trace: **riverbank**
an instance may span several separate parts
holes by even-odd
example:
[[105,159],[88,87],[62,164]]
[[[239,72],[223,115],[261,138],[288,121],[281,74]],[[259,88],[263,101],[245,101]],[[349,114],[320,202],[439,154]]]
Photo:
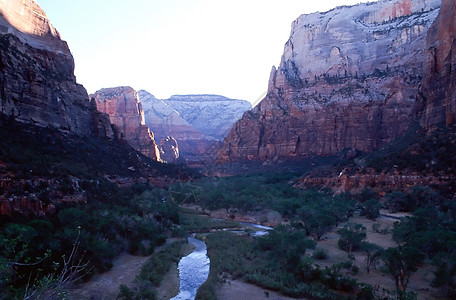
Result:
[[[179,276],[178,265],[177,263],[173,263],[169,271],[165,275],[160,285],[156,290],[157,294],[157,300],[168,300],[176,296],[179,292],[179,287],[180,281]],[[186,256],[190,254],[193,250],[194,246],[190,244],[184,244],[182,248],[182,256]]]
[[125,253],[124,253],[113,261],[113,266],[109,271],[99,274],[94,275],[89,281],[75,285],[75,287],[69,290],[69,300],[87,300],[91,299],[108,300],[115,300],[119,292],[119,287],[121,284],[128,285],[132,283],[136,275],[140,272],[142,267],[149,258],[150,256],[145,257],[135,256]]
[[193,204],[186,204],[182,206],[185,209],[191,210],[197,212],[215,219],[220,219],[230,221],[250,223],[273,227],[278,226],[276,225],[287,223],[288,220],[286,220],[276,211],[268,209],[263,209],[258,211],[252,212],[241,212],[235,209],[231,209],[203,210],[201,206]]
[[254,300],[258,299],[279,300],[308,300],[303,298],[292,298],[284,296],[276,292],[267,290],[252,284],[250,284],[237,280],[227,280],[216,292],[218,300],[230,300],[234,299],[241,300]]
[[[140,273],[142,268],[145,264],[152,256],[135,256],[127,253],[123,253],[113,261],[113,266],[109,271],[99,274],[94,275],[88,282],[85,282],[74,285],[69,291],[69,295],[68,299],[73,300],[87,300],[91,299],[108,300],[115,300],[119,293],[119,286],[124,284],[128,286],[132,284],[136,276]],[[174,276],[171,274],[169,277],[169,283],[165,284],[161,289],[163,295],[168,294],[177,293],[179,289],[179,282],[178,275]],[[171,238],[167,240],[165,244],[155,249],[154,254],[165,248],[164,247],[179,239]],[[191,245],[184,245],[184,251],[190,253],[192,249]],[[177,276],[177,284],[172,285],[173,279]],[[176,267],[169,270],[177,269],[177,264]],[[168,298],[158,298],[161,299],[170,299]],[[184,256],[188,254],[183,254]]]

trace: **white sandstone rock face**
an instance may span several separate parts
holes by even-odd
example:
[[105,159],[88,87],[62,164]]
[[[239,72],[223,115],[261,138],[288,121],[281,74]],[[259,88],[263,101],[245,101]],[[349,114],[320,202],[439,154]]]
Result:
[[234,123],[241,118],[244,112],[251,109],[251,105],[248,101],[231,99],[217,95],[175,95],[164,101],[176,110],[186,121],[205,134],[220,140],[226,136]]
[[45,13],[34,0],[0,0],[0,33],[5,34],[10,33],[18,37],[21,41],[26,43],[35,48],[56,52],[69,55],[69,50],[66,42],[62,41],[58,32],[51,24]]
[[177,139],[179,143],[184,140],[192,139],[215,140],[215,139],[205,135],[194,127],[181,117],[181,115],[173,108],[166,103],[165,100],[158,99],[148,92],[144,90],[139,90],[138,95],[143,105],[147,125],[154,131],[159,140],[168,136],[172,136]]
[[392,69],[403,66],[405,62],[410,60],[414,67],[422,68],[422,61],[418,62],[412,58],[417,55],[422,56],[425,49],[421,47],[430,23],[437,17],[441,0],[384,0],[374,3],[360,4],[349,7],[339,7],[327,12],[302,15],[292,23],[291,36],[285,46],[283,58],[279,70],[294,68],[294,73],[302,80],[314,81],[316,76],[326,75],[331,76],[360,76],[371,73],[376,69],[383,70],[387,68]]

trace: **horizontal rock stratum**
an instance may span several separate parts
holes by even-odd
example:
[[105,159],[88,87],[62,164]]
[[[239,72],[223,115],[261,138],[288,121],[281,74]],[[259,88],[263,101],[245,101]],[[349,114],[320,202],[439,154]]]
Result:
[[0,113],[18,121],[44,127],[51,126],[67,132],[85,135],[93,134],[112,137],[112,132],[109,121],[106,117],[98,113],[95,106],[89,100],[87,92],[82,85],[77,84],[74,74],[74,61],[66,42],[61,39],[59,33],[51,24],[43,10],[32,0],[0,0]]
[[250,160],[257,161],[306,157],[314,155],[325,156],[333,155],[347,148],[353,148],[360,151],[369,152],[402,135],[414,120],[416,99],[423,75],[424,63],[426,59],[426,35],[439,10],[440,0],[384,0],[378,2],[339,7],[327,12],[302,15],[292,24],[291,35],[285,46],[281,62],[278,68],[273,68],[270,76],[268,94],[254,109],[246,113],[232,128],[218,154],[218,162]]
[[156,160],[160,160],[160,151],[154,139],[154,134],[145,123],[144,113],[142,104],[139,100],[137,92],[132,87],[124,87],[104,88],[91,95],[90,95],[95,101],[98,111],[108,115],[111,121],[116,126],[115,131],[117,131],[121,138],[126,140],[133,148],[139,151],[146,156]]

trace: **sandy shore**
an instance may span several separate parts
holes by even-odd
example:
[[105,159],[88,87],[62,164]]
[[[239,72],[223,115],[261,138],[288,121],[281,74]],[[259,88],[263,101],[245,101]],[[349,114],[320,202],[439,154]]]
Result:
[[[157,289],[157,299],[162,300],[168,300],[175,296],[179,293],[180,284],[178,268],[178,264],[174,263],[170,269],[164,277],[160,285]],[[193,245],[185,244],[182,249],[182,256],[185,256],[191,253],[194,249]]]
[[[90,299],[111,300],[115,300],[119,292],[119,286],[122,284],[129,286],[140,272],[142,267],[150,257],[135,256],[125,253],[123,253],[113,261],[113,267],[108,271],[101,274],[94,275],[88,282],[80,283],[69,289],[69,300],[86,300]],[[171,298],[177,294],[179,290],[179,279],[177,269],[177,264],[174,264],[164,278],[158,290],[158,295],[163,295],[157,299],[167,299]],[[172,238],[167,240],[166,244],[156,248],[156,252],[160,251],[164,246],[179,239]],[[184,245],[184,256],[192,251],[191,244],[186,247]]]
[[[227,280],[217,292],[217,296],[219,300],[230,300],[234,299],[241,300],[258,300],[262,299],[275,300],[291,300],[297,298],[291,298],[278,294],[277,292],[269,291],[260,287],[250,284],[235,280]],[[307,300],[304,298],[300,298],[298,299]]]
[[111,300],[116,299],[119,292],[119,286],[122,284],[129,285],[140,271],[142,267],[149,257],[134,256],[129,254],[124,253],[114,260],[112,269],[104,273],[95,275],[90,281],[76,285],[75,287],[69,290],[70,293],[69,300],[85,300],[90,299]]

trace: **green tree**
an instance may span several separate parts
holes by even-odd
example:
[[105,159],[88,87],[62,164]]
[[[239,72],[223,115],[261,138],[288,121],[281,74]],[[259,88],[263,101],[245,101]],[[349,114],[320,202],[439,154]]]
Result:
[[386,271],[394,278],[397,290],[405,291],[411,275],[418,270],[418,268],[421,264],[424,258],[423,256],[416,248],[408,246],[403,246],[395,248],[390,248],[386,249],[382,255],[382,259],[385,265]]
[[339,247],[343,250],[347,251],[349,253],[359,248],[360,244],[366,237],[366,228],[362,224],[354,223],[348,223],[342,228],[337,230],[337,234],[341,236],[338,242]]
[[444,296],[450,299],[456,299],[456,254],[445,253],[441,252],[433,258],[432,263],[436,269],[434,273],[434,278],[431,284],[434,287],[439,288]]
[[371,269],[375,269],[377,265],[381,258],[383,252],[383,248],[375,244],[367,242],[362,242],[360,246],[360,248],[365,254],[365,255],[366,270],[369,274]]
[[280,262],[289,267],[294,268],[299,264],[301,256],[304,255],[307,249],[314,249],[316,244],[315,241],[308,239],[304,231],[300,230],[295,230],[289,226],[285,226],[279,225],[267,235],[258,239],[260,248],[269,252],[271,256],[272,260]]
[[381,205],[378,200],[372,198],[368,200],[361,204],[361,209],[362,215],[367,216],[365,217],[371,220],[374,220],[380,216],[380,211]]

